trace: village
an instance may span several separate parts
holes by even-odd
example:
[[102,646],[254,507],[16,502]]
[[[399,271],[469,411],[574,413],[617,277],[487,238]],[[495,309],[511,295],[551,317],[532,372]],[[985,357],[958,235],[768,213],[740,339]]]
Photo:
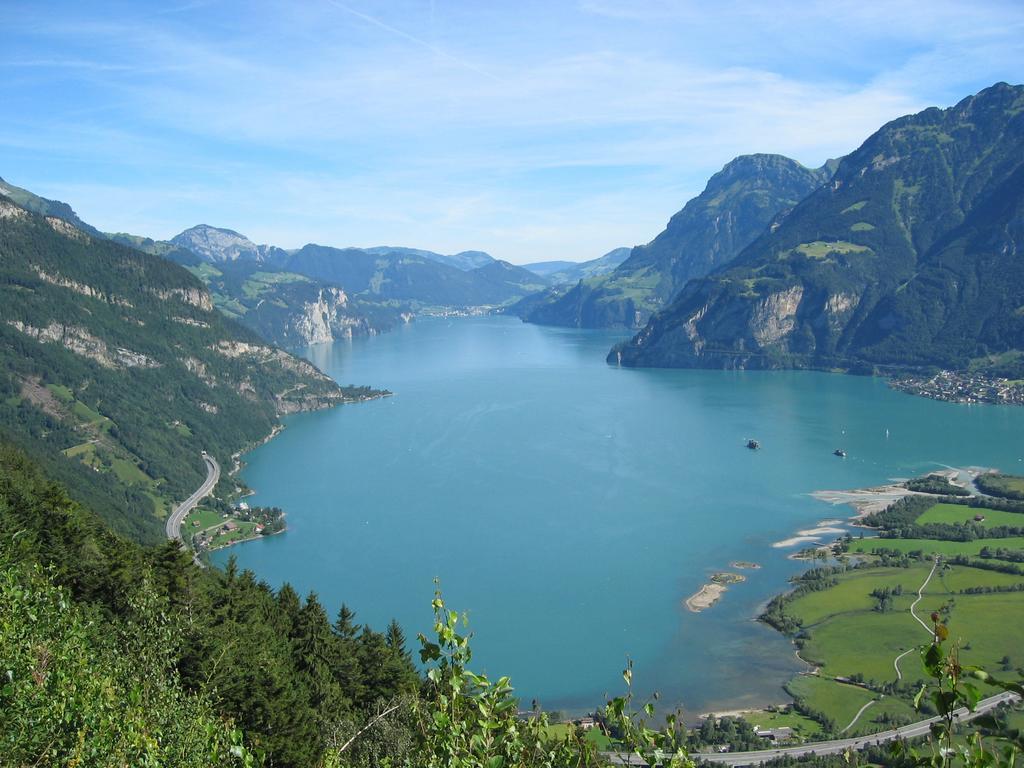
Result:
[[991,377],[976,373],[943,370],[929,378],[906,376],[898,376],[890,380],[890,386],[901,391],[934,399],[962,403],[1012,404],[1024,405],[1024,382],[1000,378]]
[[285,528],[285,516],[283,511],[275,507],[250,507],[246,502],[239,502],[231,508],[230,512],[219,512],[208,507],[201,506],[192,511],[186,519],[186,527],[190,529],[193,552],[199,553],[211,551],[245,541],[282,532]]

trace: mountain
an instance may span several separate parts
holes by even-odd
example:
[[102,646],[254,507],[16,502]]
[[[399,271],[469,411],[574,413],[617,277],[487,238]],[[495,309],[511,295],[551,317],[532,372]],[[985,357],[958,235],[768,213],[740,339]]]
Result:
[[756,154],[735,158],[710,179],[704,191],[671,218],[665,229],[650,243],[634,248],[627,259],[609,274],[602,277],[586,277],[572,289],[531,307],[521,316],[529,322],[580,327],[639,326],[655,311],[663,307],[688,280],[705,275],[729,261],[802,199],[828,180],[832,168],[829,164],[818,169],[809,169],[788,158],[777,155]]
[[805,199],[785,218],[745,249],[729,267],[690,283],[629,342],[614,349],[608,359],[625,365],[732,368],[835,367],[870,370],[875,366],[938,366],[953,368],[1017,361],[1024,346],[1024,95],[1024,87],[999,83],[945,110],[934,108],[889,122],[842,161],[830,183]]
[[197,255],[204,260],[214,264],[238,261],[251,261],[259,264],[278,265],[287,260],[288,252],[275,246],[258,245],[239,233],[232,230],[201,224],[184,231],[171,239],[171,244]]
[[401,307],[359,296],[351,295],[338,285],[313,279],[293,272],[272,270],[250,261],[237,261],[218,264],[202,263],[186,268],[203,281],[210,293],[214,305],[222,314],[239,322],[273,343],[289,348],[294,348],[384,332],[409,319]]
[[293,347],[385,331],[410,318],[413,310],[472,307],[505,304],[546,287],[547,281],[523,269],[498,261],[478,250],[449,255],[405,247],[339,248],[310,244],[294,251],[254,243],[234,230],[198,225],[163,243],[120,235],[120,241],[182,263],[207,284],[217,308],[275,343]]
[[380,256],[400,256],[407,255],[418,256],[466,271],[488,265],[496,260],[488,254],[481,251],[465,251],[450,255],[441,254],[426,250],[400,247],[382,246],[360,249],[370,254]]
[[536,262],[521,265],[526,269],[540,276],[547,277],[557,272],[570,269],[576,266],[578,262],[559,260],[553,261]]
[[72,227],[65,219],[34,213],[0,196],[0,439],[17,444],[84,502],[103,512],[110,526],[141,541],[158,541],[171,504],[188,496],[206,477],[201,451],[206,450],[230,468],[233,454],[266,437],[282,414],[334,405],[374,394],[366,389],[341,388],[308,363],[266,344],[260,337],[219,314],[203,284],[180,265]]
[[55,217],[68,223],[80,230],[95,236],[103,236],[96,229],[82,221],[68,204],[40,197],[25,189],[13,185],[0,178],[0,196],[4,196],[26,210],[45,216]]
[[310,244],[291,254],[285,264],[286,270],[308,277],[342,286],[348,291],[377,301],[384,300],[401,302],[418,309],[436,307],[460,308],[504,304],[546,287],[547,281],[520,267],[494,260],[481,267],[465,270],[421,256],[407,249],[399,253],[392,251],[376,254],[360,249],[346,249]]
[[610,273],[629,257],[631,249],[627,247],[619,247],[598,258],[582,262],[556,261],[540,262],[523,265],[524,268],[551,281],[556,284],[574,284],[580,280],[593,277],[597,277]]

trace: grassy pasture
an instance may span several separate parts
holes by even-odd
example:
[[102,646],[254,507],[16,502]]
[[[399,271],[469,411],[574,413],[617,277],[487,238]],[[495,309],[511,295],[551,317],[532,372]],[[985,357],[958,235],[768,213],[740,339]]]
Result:
[[953,524],[973,521],[976,515],[981,515],[985,518],[980,524],[986,528],[998,526],[1024,527],[1024,514],[999,510],[972,508],[962,505],[941,503],[933,506],[916,519],[916,524],[921,525],[932,523],[948,523]]
[[811,675],[799,675],[788,683],[786,687],[787,691],[812,711],[822,713],[834,720],[837,729],[843,729],[852,721],[858,710],[878,695],[856,686],[842,684],[823,677]]
[[869,554],[876,549],[886,549],[906,553],[920,551],[950,556],[960,554],[976,556],[983,547],[1014,549],[1024,549],[1024,537],[1012,537],[996,539],[981,539],[969,542],[962,542],[921,539],[883,539],[876,537],[852,540],[849,550],[852,553],[860,553]]

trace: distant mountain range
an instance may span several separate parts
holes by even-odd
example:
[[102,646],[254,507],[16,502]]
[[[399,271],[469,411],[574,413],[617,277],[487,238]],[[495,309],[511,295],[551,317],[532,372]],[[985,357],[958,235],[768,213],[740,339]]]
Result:
[[835,367],[869,371],[879,366],[939,366],[949,368],[986,368],[1022,373],[1021,352],[1024,348],[1024,87],[1000,83],[947,109],[934,108],[887,123],[840,163],[831,179],[766,228],[729,263],[706,276],[689,281],[633,339],[613,350],[608,361],[625,365],[734,368]]
[[538,262],[523,265],[524,268],[550,280],[553,284],[574,284],[580,280],[600,276],[610,273],[629,257],[631,249],[626,246],[614,249],[598,258],[583,262],[561,261]]

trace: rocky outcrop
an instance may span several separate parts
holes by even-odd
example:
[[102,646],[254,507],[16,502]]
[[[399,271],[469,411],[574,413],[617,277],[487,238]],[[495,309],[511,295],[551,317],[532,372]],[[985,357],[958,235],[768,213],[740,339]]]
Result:
[[283,261],[287,256],[286,252],[274,246],[258,245],[243,235],[232,230],[201,224],[186,230],[173,238],[170,243],[179,248],[184,249],[211,263],[218,263],[240,261],[251,261],[259,263],[278,262]]
[[770,294],[755,305],[750,319],[750,334],[759,345],[764,346],[776,343],[789,334],[795,326],[795,319],[803,294],[803,288],[798,285],[786,290]]
[[151,290],[152,294],[163,300],[177,300],[189,305],[208,312],[213,312],[213,305],[209,295],[205,290],[198,288],[175,288],[164,290]]
[[355,335],[366,335],[376,333],[365,317],[355,316],[347,311],[349,304],[347,294],[340,288],[330,286],[318,288],[316,300],[305,302],[300,311],[289,318],[285,331],[285,336],[306,345],[331,342],[341,339],[350,339]]
[[125,348],[117,347],[112,349],[102,340],[91,334],[84,328],[53,322],[44,327],[33,326],[16,320],[9,320],[8,325],[41,343],[58,343],[70,352],[92,360],[107,368],[158,368],[162,364],[145,355]]
[[130,302],[123,298],[105,293],[88,285],[83,284],[59,275],[49,273],[37,267],[34,271],[40,279],[45,282],[65,288],[82,295],[110,304],[128,308],[133,306]]

